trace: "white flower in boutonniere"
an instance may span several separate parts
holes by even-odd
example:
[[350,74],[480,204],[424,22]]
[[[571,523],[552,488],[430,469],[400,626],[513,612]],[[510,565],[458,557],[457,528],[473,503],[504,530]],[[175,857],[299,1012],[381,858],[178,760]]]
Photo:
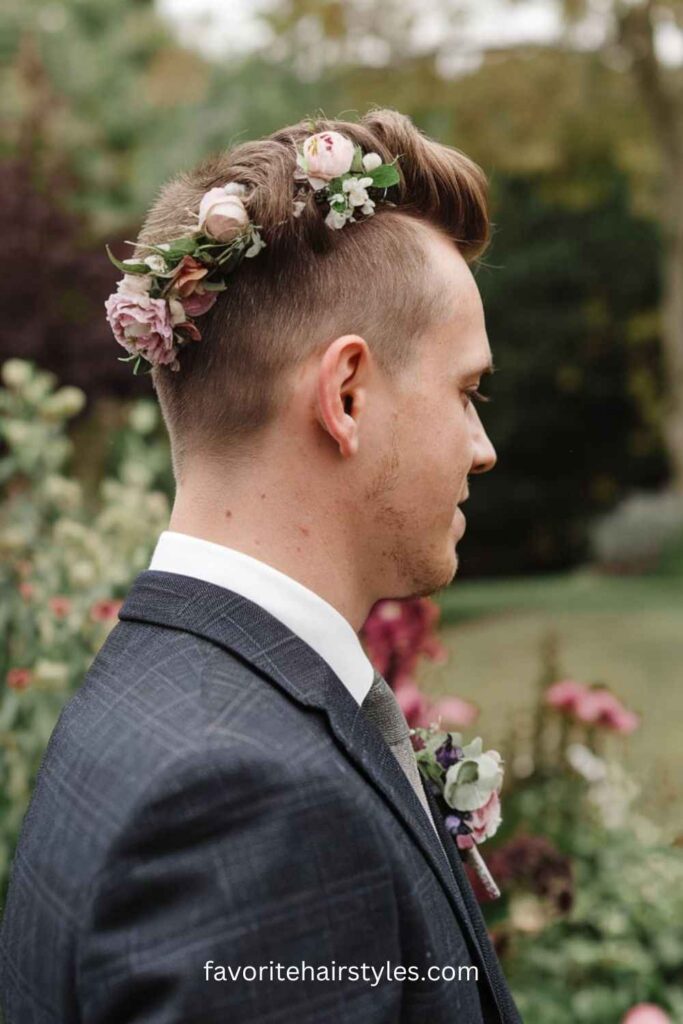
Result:
[[499,792],[503,779],[502,760],[500,754],[494,750],[482,752],[482,739],[478,737],[469,744],[463,747],[463,758],[451,765],[446,772],[443,793],[445,801],[452,807],[467,811],[474,811],[483,807],[489,800],[493,794]]
[[463,744],[461,734],[439,731],[435,726],[427,729],[419,728],[412,731],[417,762],[443,813],[445,826],[454,839],[459,850],[464,852],[491,896],[495,899],[500,893],[476,847],[495,834],[502,820],[499,796],[503,781],[503,760],[496,750],[483,750],[482,740],[478,737],[468,744]]

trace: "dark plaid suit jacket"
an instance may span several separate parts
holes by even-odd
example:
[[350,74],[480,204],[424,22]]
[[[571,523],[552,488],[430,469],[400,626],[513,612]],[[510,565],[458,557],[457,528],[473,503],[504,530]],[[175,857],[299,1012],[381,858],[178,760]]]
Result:
[[[472,1024],[520,1021],[451,839],[442,831],[450,866],[415,794],[381,736],[322,657],[261,607],[229,590],[173,573],[146,571],[136,579],[113,630],[80,689],[63,710],[46,752],[15,857],[0,941],[0,988],[6,1024],[259,1024]],[[206,980],[206,961],[247,976],[239,980]],[[356,967],[359,980],[319,980],[343,967]],[[302,980],[277,980],[289,965],[304,974]],[[469,964],[478,967],[479,980],[460,971]],[[447,968],[439,979],[428,978],[429,968]],[[418,980],[402,980],[400,967]]]

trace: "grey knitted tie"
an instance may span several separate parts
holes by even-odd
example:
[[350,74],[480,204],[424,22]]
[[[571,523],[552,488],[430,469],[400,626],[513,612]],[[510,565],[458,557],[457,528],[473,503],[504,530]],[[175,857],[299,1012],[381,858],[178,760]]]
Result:
[[366,715],[380,731],[414,790],[436,832],[436,828],[422,783],[420,773],[411,741],[409,726],[392,690],[382,675],[375,671],[372,686],[361,706]]

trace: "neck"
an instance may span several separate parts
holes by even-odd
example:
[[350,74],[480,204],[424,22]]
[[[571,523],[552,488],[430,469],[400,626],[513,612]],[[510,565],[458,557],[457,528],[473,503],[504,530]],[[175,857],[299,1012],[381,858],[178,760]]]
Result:
[[297,480],[284,467],[278,470],[252,469],[244,474],[231,472],[229,480],[224,480],[211,469],[195,466],[178,487],[169,529],[236,549],[268,564],[291,577],[317,594],[338,610],[358,633],[377,598],[371,592],[371,577],[357,570],[358,553],[358,533],[346,526],[334,501],[322,506],[317,493],[326,489],[315,487],[313,479]]

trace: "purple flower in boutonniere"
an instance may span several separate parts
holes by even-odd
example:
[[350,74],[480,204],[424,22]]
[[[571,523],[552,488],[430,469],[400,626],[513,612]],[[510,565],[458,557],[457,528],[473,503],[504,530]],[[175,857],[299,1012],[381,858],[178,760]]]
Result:
[[453,765],[462,759],[464,755],[462,747],[454,745],[452,733],[447,733],[445,741],[439,746],[435,752],[435,758],[442,768],[446,771]]
[[413,729],[418,767],[433,791],[444,816],[445,826],[454,839],[458,848],[466,855],[491,896],[496,897],[500,895],[496,885],[477,850],[477,846],[495,834],[501,822],[500,800],[499,796],[503,780],[503,763],[500,754],[494,750],[484,751],[482,741],[479,737],[464,745],[460,733],[443,732],[433,727]]

